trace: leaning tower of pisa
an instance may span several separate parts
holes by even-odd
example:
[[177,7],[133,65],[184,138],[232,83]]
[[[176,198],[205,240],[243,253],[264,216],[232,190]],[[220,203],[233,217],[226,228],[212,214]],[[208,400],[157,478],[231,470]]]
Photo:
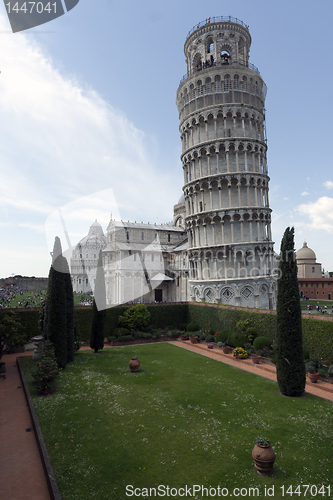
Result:
[[190,267],[190,293],[192,301],[217,302],[247,307],[276,308],[276,280],[274,276],[275,261],[271,233],[271,210],[269,206],[268,187],[269,180],[266,161],[265,112],[266,86],[257,68],[249,62],[251,36],[248,27],[240,20],[230,17],[214,17],[198,24],[188,33],[184,48],[188,73],[181,80],[177,93],[177,105],[179,114],[182,149],[181,157],[184,174],[184,191],[186,210],[185,222],[188,235]]

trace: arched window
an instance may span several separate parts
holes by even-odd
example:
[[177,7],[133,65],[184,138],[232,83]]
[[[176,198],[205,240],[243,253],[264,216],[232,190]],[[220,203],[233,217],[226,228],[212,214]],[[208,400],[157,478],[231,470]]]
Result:
[[235,90],[239,90],[240,88],[239,80],[239,76],[240,75],[236,74],[234,76],[234,88]]
[[229,65],[230,63],[230,55],[228,51],[224,50],[222,50],[221,55],[221,59],[222,65]]
[[208,37],[207,40],[207,52],[208,54],[213,53],[214,49],[214,44],[213,39],[212,37]]

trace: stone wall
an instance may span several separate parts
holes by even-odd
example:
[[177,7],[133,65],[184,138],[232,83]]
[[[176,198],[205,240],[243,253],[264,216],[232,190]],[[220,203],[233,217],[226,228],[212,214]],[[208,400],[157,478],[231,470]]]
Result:
[[20,287],[23,290],[37,290],[39,291],[47,289],[47,284],[48,278],[24,277],[10,277],[8,278],[4,278],[0,279],[0,288],[3,287],[12,285]]

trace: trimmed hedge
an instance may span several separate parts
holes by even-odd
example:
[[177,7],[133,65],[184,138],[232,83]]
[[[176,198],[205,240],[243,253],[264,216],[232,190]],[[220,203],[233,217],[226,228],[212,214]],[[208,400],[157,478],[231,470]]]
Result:
[[[264,313],[211,306],[187,304],[166,305],[148,305],[151,316],[151,327],[156,328],[164,328],[168,326],[171,330],[175,330],[190,322],[194,322],[200,325],[205,329],[211,329],[215,332],[225,330],[235,331],[237,322],[241,320],[251,319],[251,323],[255,326],[258,336],[265,336],[272,342],[276,337],[276,315]],[[333,321],[308,317],[302,319],[304,350],[309,352],[311,356],[327,359],[333,359]],[[42,333],[38,327],[39,309],[28,310],[24,309],[15,309],[24,328],[27,340]],[[75,314],[79,323],[82,341],[89,341],[92,308],[75,308]],[[114,329],[118,327],[118,317],[124,313],[126,305],[107,309],[106,316],[105,336],[112,336]]]
[[253,343],[253,346],[256,351],[262,350],[264,346],[265,347],[269,347],[271,346],[271,342],[268,338],[263,336],[260,336],[256,338]]
[[189,315],[189,321],[198,323],[205,329],[213,329],[215,331],[227,330],[236,331],[236,324],[241,320],[250,319],[256,330],[258,336],[267,336],[272,342],[275,338],[276,332],[276,315],[249,311],[239,309],[223,308],[212,306],[205,306],[190,304],[188,305]]

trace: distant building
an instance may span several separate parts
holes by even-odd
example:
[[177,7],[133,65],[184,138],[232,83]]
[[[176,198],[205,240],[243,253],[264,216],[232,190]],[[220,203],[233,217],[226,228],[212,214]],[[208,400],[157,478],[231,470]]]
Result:
[[101,250],[106,247],[107,241],[101,226],[96,220],[91,226],[88,233],[76,246],[72,254],[70,265],[73,289],[74,292],[93,292],[94,290],[96,271],[100,249]]
[[301,297],[318,300],[332,300],[333,278],[323,277],[321,264],[316,262],[316,255],[314,251],[308,247],[306,242],[304,242],[303,247],[296,252],[297,267],[298,273],[298,279],[300,294]]

